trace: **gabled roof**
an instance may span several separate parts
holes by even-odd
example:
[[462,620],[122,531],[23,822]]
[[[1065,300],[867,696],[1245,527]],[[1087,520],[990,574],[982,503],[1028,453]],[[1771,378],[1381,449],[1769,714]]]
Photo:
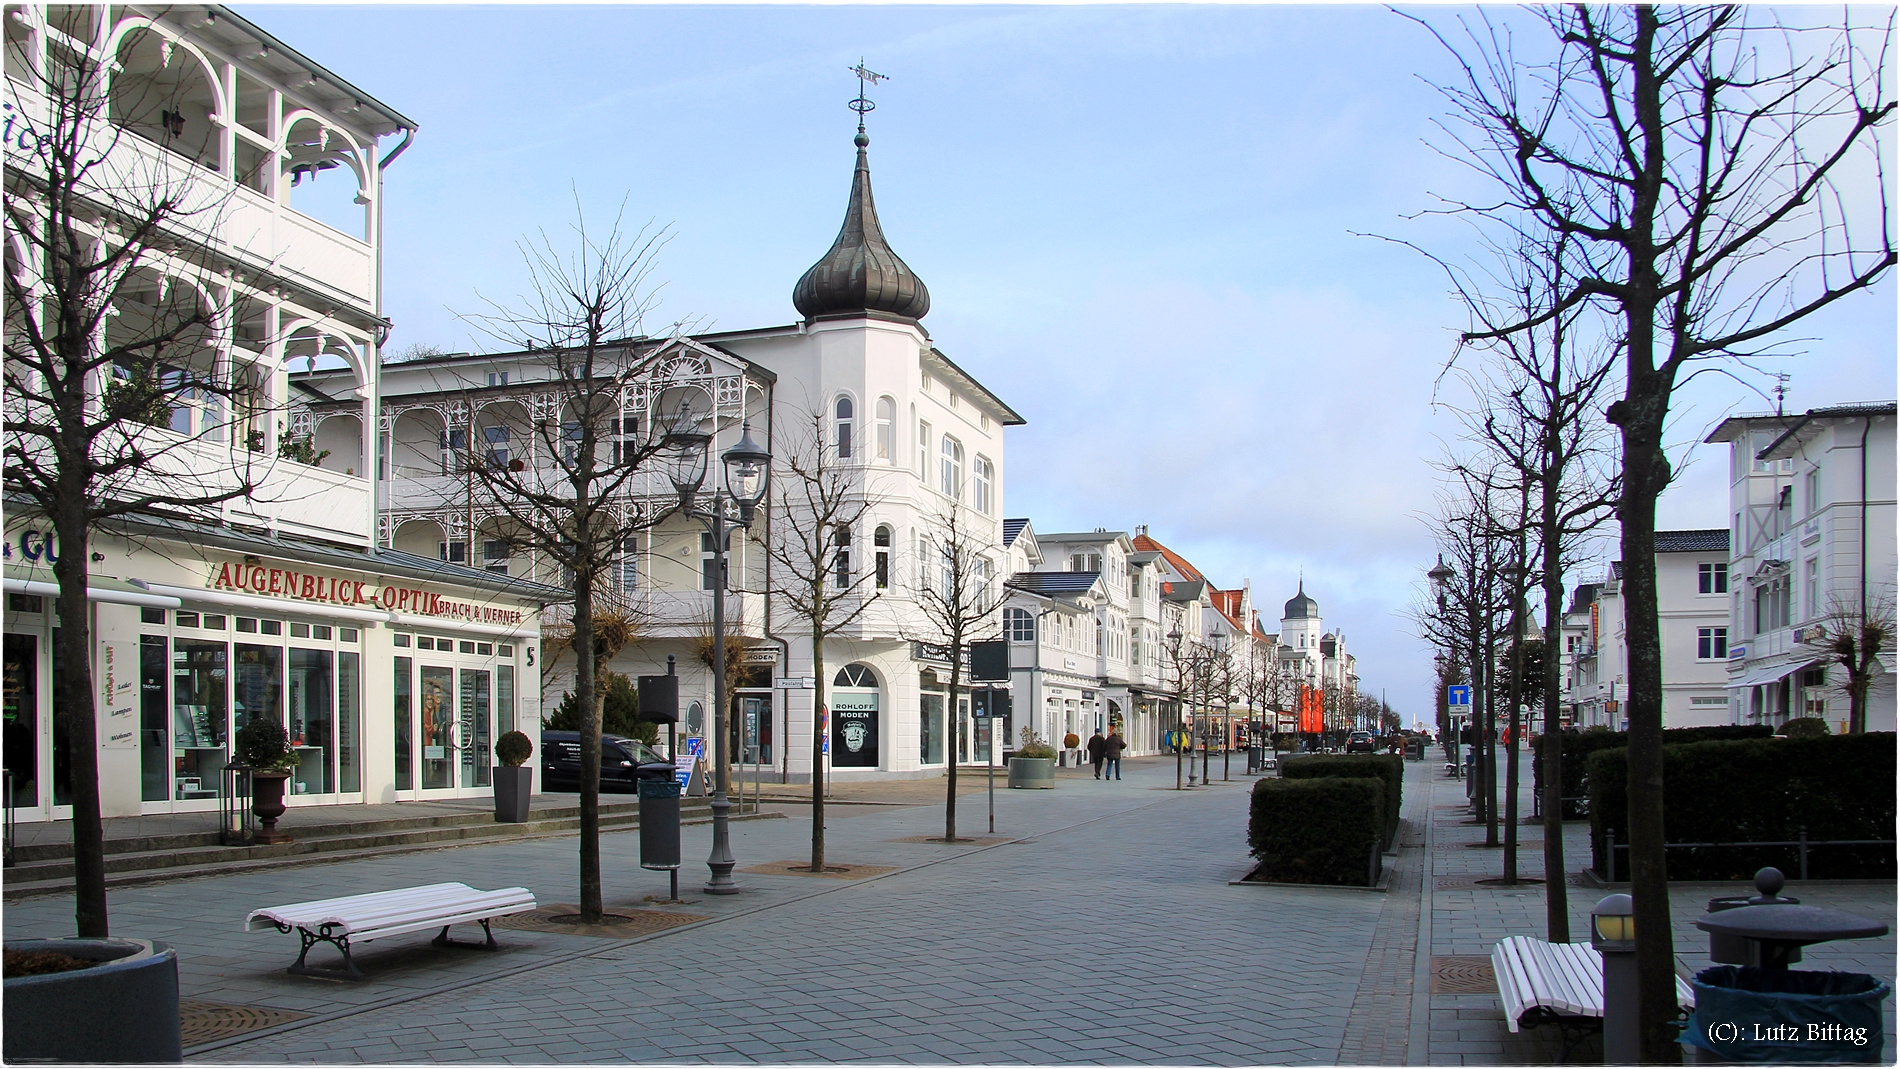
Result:
[[1657,553],[1696,552],[1728,552],[1730,533],[1728,529],[1698,529],[1700,530],[1655,531],[1655,549]]
[[1013,519],[1005,518],[1002,525],[1002,546],[1007,547],[1011,546],[1022,531],[1030,522],[1028,518]]
[[1208,586],[1206,579],[1195,579],[1161,583],[1161,593],[1164,600],[1179,602],[1190,602],[1197,601]]
[[1245,592],[1241,590],[1210,590],[1210,597],[1215,608],[1229,623],[1236,631],[1245,632],[1247,628],[1241,619],[1243,597]]
[[1136,536],[1131,542],[1136,550],[1158,552],[1184,580],[1201,580],[1205,578],[1198,570],[1178,554],[1159,543],[1145,533]]

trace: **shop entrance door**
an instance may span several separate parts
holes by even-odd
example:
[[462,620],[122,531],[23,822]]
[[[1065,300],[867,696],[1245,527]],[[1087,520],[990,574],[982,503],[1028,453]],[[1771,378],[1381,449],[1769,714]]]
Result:
[[4,637],[4,668],[0,675],[0,713],[4,718],[3,734],[0,738],[0,758],[10,775],[10,796],[6,801],[18,815],[30,814],[37,818],[42,817],[42,769],[46,766],[41,752],[39,635],[6,633]]
[[418,702],[421,749],[421,789],[426,792],[452,790],[455,786],[455,761],[457,745],[454,737],[453,700],[454,672],[449,667],[424,665],[419,670]]
[[461,785],[465,787],[486,787],[491,783],[491,744],[492,730],[491,671],[464,668],[460,672],[460,696],[459,717],[456,734],[461,756]]

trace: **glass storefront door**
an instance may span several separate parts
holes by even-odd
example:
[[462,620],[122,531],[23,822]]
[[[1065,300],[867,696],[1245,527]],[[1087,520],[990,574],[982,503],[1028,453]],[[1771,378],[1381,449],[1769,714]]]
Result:
[[461,748],[462,786],[489,786],[491,776],[491,747],[492,719],[490,683],[492,675],[486,670],[462,669],[460,673],[461,695],[459,731],[457,740]]
[[39,653],[37,635],[8,633],[4,637],[4,657],[0,672],[0,716],[4,719],[0,732],[0,758],[11,775],[11,805],[17,809],[37,809],[40,805]]
[[420,670],[419,693],[420,732],[422,746],[422,765],[421,788],[425,790],[453,788],[453,756],[454,747],[452,714],[453,670],[446,667],[424,665]]
[[733,726],[733,751],[738,757],[738,763],[746,765],[769,765],[773,763],[772,697],[769,692],[763,694],[743,693],[734,697],[738,707]]
[[172,657],[172,712],[173,796],[175,800],[217,799],[222,766],[226,763],[227,723],[228,643],[180,638],[174,641]]

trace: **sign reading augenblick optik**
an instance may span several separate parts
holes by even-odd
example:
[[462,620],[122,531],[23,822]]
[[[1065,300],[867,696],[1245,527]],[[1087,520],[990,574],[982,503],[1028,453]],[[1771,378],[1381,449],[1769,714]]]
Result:
[[344,606],[366,606],[392,611],[486,623],[519,625],[525,617],[521,610],[484,606],[416,588],[376,584],[339,575],[253,565],[221,563],[210,573],[207,584],[210,588]]

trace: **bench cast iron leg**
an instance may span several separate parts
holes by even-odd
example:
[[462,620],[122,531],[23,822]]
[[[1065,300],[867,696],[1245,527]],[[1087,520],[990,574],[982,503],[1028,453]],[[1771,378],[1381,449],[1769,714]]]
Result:
[[[317,932],[301,927],[295,929],[300,938],[301,948],[298,960],[285,971],[289,974],[334,979],[363,980],[366,976],[355,967],[351,956],[348,934],[333,934],[331,925],[323,925]],[[308,950],[320,943],[326,943],[338,949],[343,957],[343,969],[312,967],[306,964]],[[293,930],[290,926],[278,922],[277,927],[280,931],[289,932]]]
[[432,941],[432,946],[457,947],[468,949],[498,950],[498,944],[493,936],[489,919],[482,919],[478,921],[483,929],[486,937],[486,943],[457,941],[449,938],[449,926],[444,926],[439,934]]

